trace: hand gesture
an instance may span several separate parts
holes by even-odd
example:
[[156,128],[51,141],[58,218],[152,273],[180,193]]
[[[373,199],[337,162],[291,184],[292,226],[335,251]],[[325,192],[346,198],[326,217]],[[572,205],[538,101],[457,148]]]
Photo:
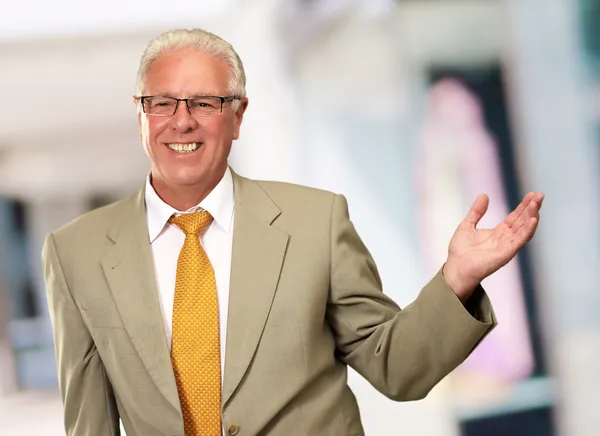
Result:
[[449,244],[448,258],[443,269],[443,274],[448,284],[461,300],[465,302],[480,282],[487,277],[508,263],[529,240],[534,236],[539,220],[539,213],[544,197],[542,193],[529,192],[517,208],[502,222],[493,229],[477,229],[477,225],[487,210],[489,202],[487,195],[483,194],[476,199],[464,220],[460,223]]

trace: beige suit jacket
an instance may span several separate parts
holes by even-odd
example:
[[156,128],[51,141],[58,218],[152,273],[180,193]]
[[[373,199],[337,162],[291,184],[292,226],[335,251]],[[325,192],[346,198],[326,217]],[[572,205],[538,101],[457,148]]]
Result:
[[[485,291],[477,289],[467,311],[438,273],[423,289],[415,302],[402,310],[383,293],[375,264],[350,222],[345,197],[327,192],[283,183],[255,181],[234,175],[235,217],[225,364],[222,397],[222,419],[226,434],[292,436],[356,436],[364,434],[355,397],[347,385],[347,364],[354,368],[382,393],[393,400],[419,400],[466,357],[493,327],[496,321]],[[53,325],[60,389],[64,403],[66,432],[70,436],[119,435],[119,417],[129,436],[183,435],[183,421],[162,319],[154,273],[142,190],[135,196],[86,214],[47,237],[42,254],[51,318]]]

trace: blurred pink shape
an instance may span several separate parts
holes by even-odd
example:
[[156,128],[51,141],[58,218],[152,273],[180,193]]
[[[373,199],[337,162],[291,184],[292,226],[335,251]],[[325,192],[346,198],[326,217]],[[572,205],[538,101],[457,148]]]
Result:
[[[477,227],[490,228],[501,222],[509,212],[503,187],[499,158],[494,141],[486,129],[480,104],[467,88],[455,79],[443,79],[433,86],[429,93],[427,113],[419,145],[416,167],[416,179],[420,240],[426,266],[431,274],[438,270],[446,259],[448,243],[456,228],[479,193],[487,193],[490,198],[489,209]],[[518,263],[514,260],[483,282],[493,305],[500,323],[469,357],[458,371],[493,377],[507,382],[520,380],[530,376],[533,366],[533,357],[527,323]]]

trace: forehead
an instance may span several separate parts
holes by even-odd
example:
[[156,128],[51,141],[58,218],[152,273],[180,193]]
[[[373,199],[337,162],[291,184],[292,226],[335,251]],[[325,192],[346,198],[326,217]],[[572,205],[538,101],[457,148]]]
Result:
[[145,80],[145,94],[150,95],[162,94],[183,97],[206,94],[223,95],[227,94],[227,88],[230,72],[227,62],[219,58],[196,49],[183,49],[175,51],[169,51],[162,54],[147,68]]

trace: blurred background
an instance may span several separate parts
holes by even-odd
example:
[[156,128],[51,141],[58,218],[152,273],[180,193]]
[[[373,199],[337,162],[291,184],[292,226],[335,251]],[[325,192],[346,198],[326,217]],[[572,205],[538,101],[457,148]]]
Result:
[[150,39],[173,27],[203,27],[231,41],[246,65],[250,106],[229,163],[238,173],[250,177],[295,182],[340,192],[348,196],[351,217],[379,266],[386,292],[404,307],[443,263],[450,235],[478,193],[487,191],[492,201],[483,226],[497,225],[530,189],[547,193],[537,237],[507,266],[485,283],[501,323],[472,356],[421,402],[391,403],[351,371],[350,383],[358,397],[367,435],[496,436],[588,436],[600,434],[597,393],[600,388],[600,191],[600,0],[233,0],[181,2],[150,0],[108,0],[92,3],[69,0],[0,0],[0,389],[0,434],[12,435],[64,435],[52,340],[40,262],[41,246],[46,235],[78,215],[138,190],[150,166],[139,142],[135,109],[132,99],[139,57]]

